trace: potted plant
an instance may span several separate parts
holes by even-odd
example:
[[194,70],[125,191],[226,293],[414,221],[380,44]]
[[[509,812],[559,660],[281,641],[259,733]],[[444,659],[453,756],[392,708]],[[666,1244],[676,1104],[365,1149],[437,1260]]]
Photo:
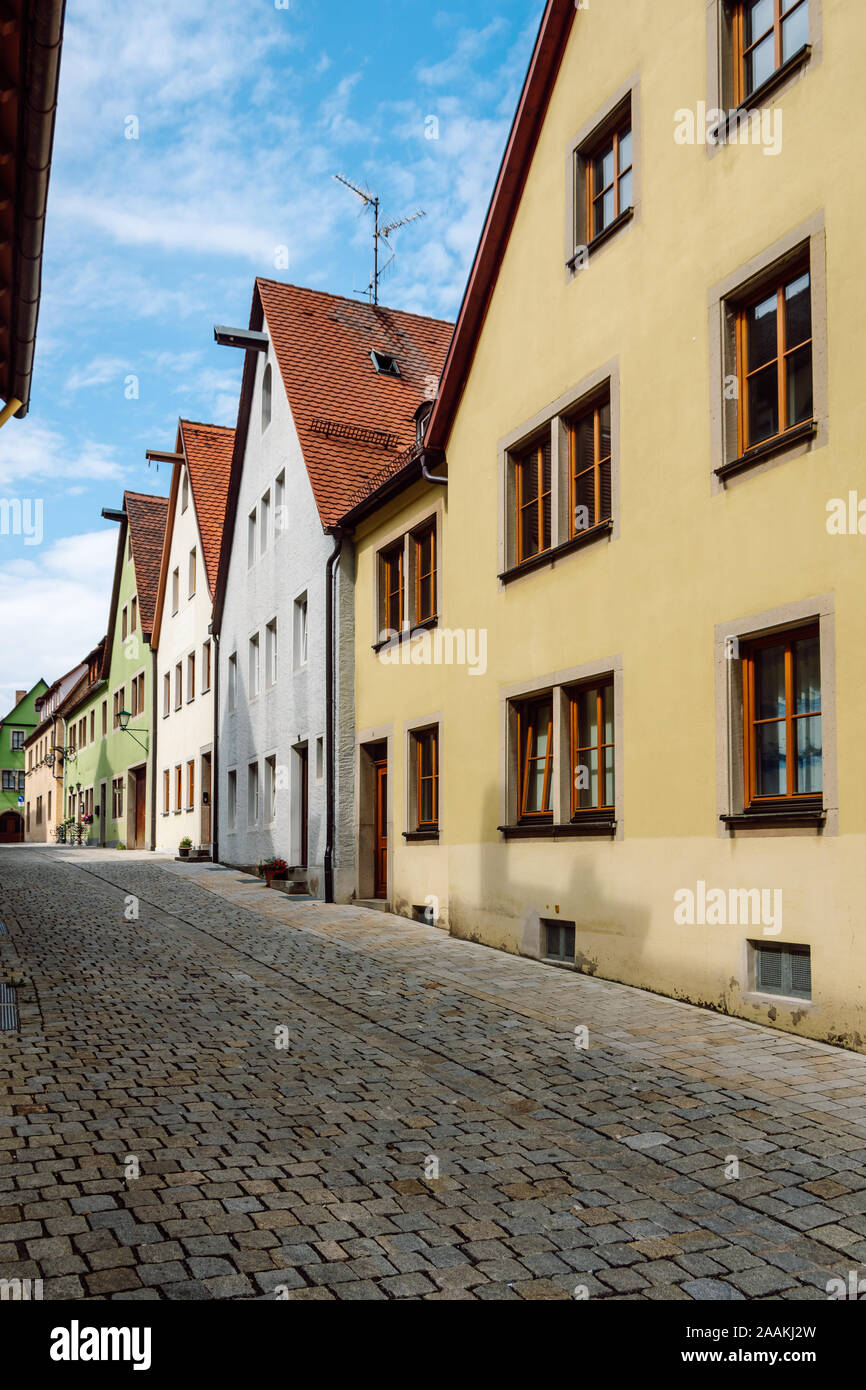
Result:
[[284,881],[288,878],[288,866],[285,860],[276,857],[263,861],[259,864],[259,871],[269,888],[273,880]]
[[189,837],[185,837],[180,841],[179,848],[179,853],[181,857],[188,858],[192,847],[192,842]]

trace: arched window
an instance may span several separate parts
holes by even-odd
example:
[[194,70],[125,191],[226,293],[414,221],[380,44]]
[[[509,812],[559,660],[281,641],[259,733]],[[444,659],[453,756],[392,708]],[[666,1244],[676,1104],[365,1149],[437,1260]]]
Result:
[[267,364],[264,371],[262,391],[262,433],[267,429],[271,421],[272,401],[272,369],[271,364]]

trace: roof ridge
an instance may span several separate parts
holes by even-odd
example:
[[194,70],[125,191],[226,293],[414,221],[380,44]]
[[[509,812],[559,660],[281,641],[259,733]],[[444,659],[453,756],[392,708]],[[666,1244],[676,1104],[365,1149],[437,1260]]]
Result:
[[269,277],[257,276],[256,283],[274,286],[279,289],[288,289],[315,296],[325,300],[335,300],[356,306],[393,314],[398,314],[425,322],[449,326],[453,329],[455,322],[451,319],[422,314],[390,305],[374,304],[359,299],[329,291],[320,290],[313,287],[300,285],[294,282],[278,281]]

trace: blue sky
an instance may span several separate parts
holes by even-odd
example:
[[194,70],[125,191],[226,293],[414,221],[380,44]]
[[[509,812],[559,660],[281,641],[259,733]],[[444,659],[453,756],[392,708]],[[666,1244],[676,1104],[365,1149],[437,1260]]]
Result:
[[[261,274],[348,295],[364,291],[372,266],[369,214],[331,176],[338,171],[380,193],[389,218],[425,209],[427,218],[395,236],[397,259],[382,283],[382,302],[442,317],[455,317],[543,8],[543,0],[481,0],[439,9],[408,0],[211,0],[163,0],[156,6],[118,5],[115,0],[69,0],[49,210],[43,294],[31,412],[25,422],[11,421],[0,433],[0,494],[43,501],[43,541],[27,546],[23,537],[0,536],[0,705],[9,706],[14,688],[61,675],[101,638],[107,621],[116,528],[100,519],[101,507],[119,505],[124,487],[167,494],[169,473],[146,468],[145,448],[173,449],[177,416],[235,424],[242,358],[212,343],[213,323],[247,323],[254,275]],[[137,378],[139,396],[130,398],[129,377]]]

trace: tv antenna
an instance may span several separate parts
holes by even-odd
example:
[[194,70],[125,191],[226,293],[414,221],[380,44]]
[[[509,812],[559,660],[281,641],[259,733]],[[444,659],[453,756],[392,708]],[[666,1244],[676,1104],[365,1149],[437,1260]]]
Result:
[[[374,215],[374,268],[372,278],[365,292],[369,294],[373,305],[379,304],[379,283],[384,272],[396,257],[389,238],[395,231],[426,216],[426,211],[420,210],[409,216],[382,225],[380,221],[381,211],[381,202],[379,197],[373,194],[366,188],[360,188],[339,173],[333,177],[358,197],[366,207],[372,208]],[[380,242],[391,252],[389,258],[380,267]]]

